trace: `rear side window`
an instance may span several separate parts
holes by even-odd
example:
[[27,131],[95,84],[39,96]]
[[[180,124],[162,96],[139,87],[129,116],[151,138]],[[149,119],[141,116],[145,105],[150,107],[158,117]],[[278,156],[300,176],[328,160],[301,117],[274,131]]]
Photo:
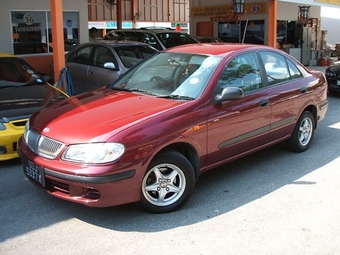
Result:
[[302,78],[303,76],[300,71],[296,66],[296,65],[289,60],[287,60],[288,65],[291,78],[292,79]]
[[285,81],[290,80],[290,75],[286,59],[282,56],[278,54],[271,52],[260,52],[260,55],[263,62],[266,73],[267,80],[269,85],[277,84]]

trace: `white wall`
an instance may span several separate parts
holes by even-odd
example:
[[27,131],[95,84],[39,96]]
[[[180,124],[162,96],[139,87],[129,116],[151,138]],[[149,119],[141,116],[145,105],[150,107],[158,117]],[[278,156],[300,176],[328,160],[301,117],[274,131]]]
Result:
[[338,8],[321,7],[321,29],[323,30],[327,30],[326,39],[327,44],[334,47],[336,43],[340,43],[340,36],[339,32],[340,22],[340,7]]
[[[0,38],[0,52],[6,52],[13,53],[12,44],[11,12],[12,11],[21,11],[25,10],[30,11],[46,11],[50,10],[50,0],[1,0],[0,17],[0,30],[2,34]],[[79,12],[79,36],[80,42],[84,42],[88,41],[88,9],[87,0],[76,0],[78,1],[63,0],[63,10],[70,11]]]
[[[288,2],[279,1],[278,4],[277,19],[280,20],[297,20],[298,18],[299,10],[298,6],[302,6],[303,4],[292,3]],[[309,17],[312,18],[316,18],[320,19],[321,6],[315,6],[310,4],[307,6],[311,6],[309,10]]]

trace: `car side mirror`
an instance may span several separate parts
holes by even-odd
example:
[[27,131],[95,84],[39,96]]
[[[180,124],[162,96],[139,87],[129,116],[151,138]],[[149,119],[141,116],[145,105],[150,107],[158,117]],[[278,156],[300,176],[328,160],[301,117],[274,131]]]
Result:
[[218,103],[228,100],[233,100],[242,98],[244,94],[244,92],[241,88],[237,87],[227,87],[223,89],[221,93],[216,95],[215,98],[215,102]]
[[104,68],[110,69],[114,69],[112,70],[116,69],[115,64],[112,62],[107,62],[105,63],[104,64]]

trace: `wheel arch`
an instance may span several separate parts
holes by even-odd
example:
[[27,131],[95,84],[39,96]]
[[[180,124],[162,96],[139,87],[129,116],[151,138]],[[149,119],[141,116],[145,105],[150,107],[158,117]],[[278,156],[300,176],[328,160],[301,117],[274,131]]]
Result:
[[302,112],[302,113],[306,111],[307,111],[311,112],[313,116],[315,121],[314,122],[315,124],[314,129],[318,128],[317,127],[317,109],[315,105],[310,105],[306,107]]
[[198,154],[195,148],[191,145],[187,143],[181,142],[177,142],[179,143],[174,143],[167,146],[160,150],[155,156],[158,154],[168,150],[172,150],[176,151],[180,153],[189,161],[192,166],[193,167],[196,181],[197,181],[199,177],[199,173],[200,165]]

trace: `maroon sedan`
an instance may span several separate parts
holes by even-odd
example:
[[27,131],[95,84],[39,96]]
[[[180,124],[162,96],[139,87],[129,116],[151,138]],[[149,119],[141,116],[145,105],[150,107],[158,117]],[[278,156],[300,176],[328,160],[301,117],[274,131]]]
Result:
[[134,202],[139,202],[144,209],[154,213],[163,213],[176,210],[185,204],[192,194],[201,173],[284,140],[289,150],[303,153],[310,145],[318,122],[324,118],[328,107],[327,94],[327,83],[322,72],[315,71],[311,72],[289,55],[279,50],[265,46],[216,43],[180,46],[158,53],[137,65],[111,85],[75,96],[38,112],[32,116],[26,126],[25,132],[18,142],[18,150],[22,160],[24,173],[30,181],[54,196],[70,201],[94,207],[105,207]]

